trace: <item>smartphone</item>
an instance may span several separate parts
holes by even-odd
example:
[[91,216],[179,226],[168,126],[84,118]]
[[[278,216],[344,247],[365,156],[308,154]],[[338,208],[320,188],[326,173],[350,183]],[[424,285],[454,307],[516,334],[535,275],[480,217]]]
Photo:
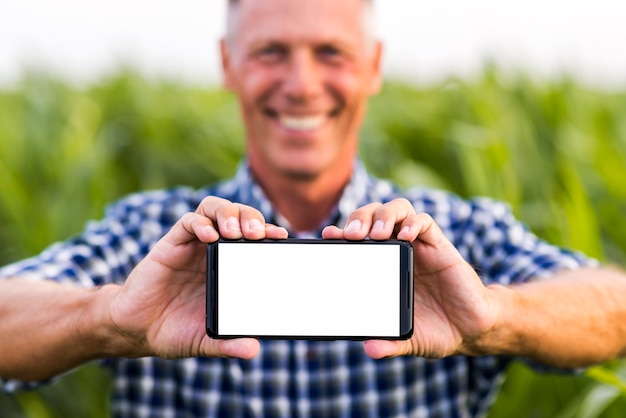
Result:
[[307,339],[322,340],[409,339],[413,332],[413,248],[410,243],[398,240],[380,241],[367,240],[359,241],[308,239],[266,240],[222,240],[208,244],[206,320],[207,335],[214,338],[252,337],[262,339]]

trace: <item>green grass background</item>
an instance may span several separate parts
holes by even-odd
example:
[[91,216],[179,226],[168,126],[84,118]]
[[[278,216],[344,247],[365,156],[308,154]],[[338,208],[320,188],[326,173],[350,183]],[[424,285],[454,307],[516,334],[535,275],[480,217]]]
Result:
[[[418,85],[396,80],[387,81],[381,94],[373,98],[362,134],[361,156],[371,172],[409,186],[421,184],[443,188],[465,196],[487,195],[509,201],[516,215],[525,221],[537,234],[557,244],[583,251],[608,263],[626,266],[626,89],[605,90],[593,89],[567,76],[542,81],[521,73],[506,73],[488,65],[478,77]],[[244,151],[242,126],[234,96],[215,86],[200,86],[162,80],[149,80],[125,69],[82,88],[39,72],[26,72],[18,86],[0,89],[0,265],[38,253],[49,244],[80,232],[87,220],[101,217],[105,204],[129,192],[184,184],[201,186],[232,175]],[[519,364],[512,367],[489,417],[623,417],[626,406],[626,365],[622,360],[595,367],[578,376],[540,375]],[[89,364],[56,383],[37,390],[0,395],[0,418],[108,417],[109,382],[106,373]]]

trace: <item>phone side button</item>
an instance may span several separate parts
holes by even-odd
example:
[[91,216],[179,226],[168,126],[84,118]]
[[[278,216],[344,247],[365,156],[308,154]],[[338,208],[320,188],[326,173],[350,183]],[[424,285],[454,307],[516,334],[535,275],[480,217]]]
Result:
[[407,309],[411,307],[412,285],[411,287],[411,273],[407,271],[407,278],[406,276],[407,284],[405,288],[409,291],[405,292],[407,293],[406,300],[406,305]]

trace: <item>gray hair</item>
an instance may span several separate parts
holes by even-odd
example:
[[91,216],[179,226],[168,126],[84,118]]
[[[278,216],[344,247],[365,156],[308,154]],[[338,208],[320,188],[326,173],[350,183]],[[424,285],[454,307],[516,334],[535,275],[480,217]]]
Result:
[[[373,50],[376,41],[376,37],[374,11],[374,0],[362,0],[363,8],[363,28],[369,50]],[[234,33],[234,29],[237,25],[236,19],[237,15],[236,10],[239,5],[241,0],[228,0],[227,14],[225,39],[230,42]]]

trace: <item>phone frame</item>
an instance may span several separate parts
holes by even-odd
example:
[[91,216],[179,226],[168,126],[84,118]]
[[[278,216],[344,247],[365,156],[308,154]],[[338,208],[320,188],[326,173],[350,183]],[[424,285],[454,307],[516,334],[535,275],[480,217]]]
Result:
[[[207,245],[206,296],[206,333],[213,339],[226,339],[246,337],[261,339],[311,340],[350,340],[359,341],[371,339],[398,340],[406,340],[412,336],[414,324],[413,267],[413,247],[410,242],[398,240],[367,240],[357,241],[333,239],[306,239],[289,238],[285,239],[276,239],[248,240],[244,239],[234,240],[221,239]],[[361,335],[357,336],[349,335],[244,335],[223,335],[219,333],[218,324],[218,309],[219,305],[218,296],[219,281],[218,274],[218,258],[219,248],[221,243],[248,243],[268,245],[295,244],[308,244],[331,245],[341,244],[360,245],[395,245],[399,247],[400,255],[400,287],[399,304],[400,328],[397,336]]]

